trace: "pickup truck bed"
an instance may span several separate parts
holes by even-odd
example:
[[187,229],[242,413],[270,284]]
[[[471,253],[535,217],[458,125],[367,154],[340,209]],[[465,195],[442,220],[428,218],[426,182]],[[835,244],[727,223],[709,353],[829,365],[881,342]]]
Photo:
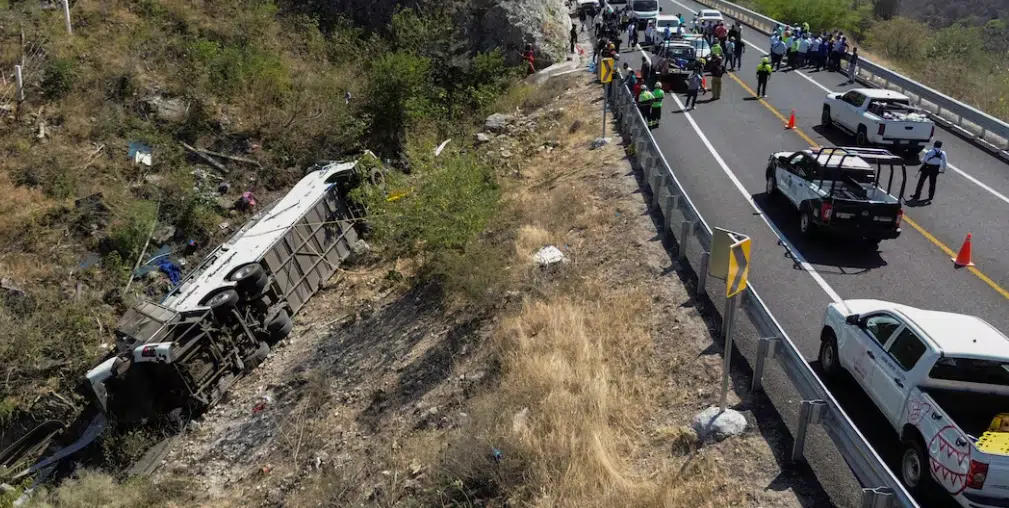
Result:
[[1000,413],[1009,412],[1009,400],[1004,396],[960,391],[929,388],[921,390],[929,395],[969,437],[976,441],[988,428],[994,416]]

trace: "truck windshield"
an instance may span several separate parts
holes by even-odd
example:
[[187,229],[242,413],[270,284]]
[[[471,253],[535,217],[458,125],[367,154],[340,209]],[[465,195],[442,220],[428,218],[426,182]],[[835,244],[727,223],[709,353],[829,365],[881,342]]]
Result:
[[929,377],[938,380],[943,380],[1005,386],[1009,386],[1009,364],[997,361],[948,357],[943,357],[937,361],[929,373]]
[[632,4],[632,10],[638,12],[653,12],[658,11],[658,4],[657,0],[635,0]]

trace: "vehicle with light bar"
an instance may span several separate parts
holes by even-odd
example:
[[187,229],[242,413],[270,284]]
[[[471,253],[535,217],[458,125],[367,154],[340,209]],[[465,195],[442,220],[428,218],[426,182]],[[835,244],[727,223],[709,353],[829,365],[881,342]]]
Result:
[[825,98],[822,111],[821,124],[825,127],[835,127],[854,136],[856,145],[862,147],[874,145],[884,145],[894,149],[910,153],[918,153],[934,137],[935,125],[925,111],[913,106],[907,96],[893,90],[883,89],[860,88],[841,93],[829,93]]
[[974,508],[1009,507],[1009,338],[990,324],[975,316],[921,309],[880,300],[848,300],[829,304],[824,316],[819,357],[822,372],[829,378],[847,372],[860,386],[889,422],[902,446],[897,474],[908,490],[920,500],[937,500],[932,496],[949,494],[960,506]]
[[[797,152],[780,152],[771,154],[766,170],[766,192],[769,197],[779,193],[799,211],[799,229],[803,235],[812,235],[818,231],[824,231],[877,244],[882,240],[897,238],[901,233],[902,211],[902,198],[906,183],[906,167],[902,158],[882,149],[841,147],[802,150]],[[884,168],[888,169],[884,188],[881,179]]]

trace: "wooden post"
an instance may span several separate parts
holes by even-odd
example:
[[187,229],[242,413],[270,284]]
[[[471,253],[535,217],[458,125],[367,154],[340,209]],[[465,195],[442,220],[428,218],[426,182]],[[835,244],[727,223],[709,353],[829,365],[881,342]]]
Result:
[[63,0],[64,13],[66,28],[68,34],[72,34],[72,30],[69,4],[69,0]]
[[22,69],[21,65],[15,65],[16,87],[16,99],[19,105],[24,101],[24,95],[22,75]]

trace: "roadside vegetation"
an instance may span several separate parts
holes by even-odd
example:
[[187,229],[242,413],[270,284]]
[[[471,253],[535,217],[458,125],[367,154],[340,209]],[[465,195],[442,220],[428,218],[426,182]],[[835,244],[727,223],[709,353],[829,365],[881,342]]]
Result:
[[[368,149],[383,159],[388,183],[365,193],[376,210],[376,237],[379,255],[425,255],[433,266],[447,267],[457,262],[497,208],[497,185],[487,162],[455,149],[436,161],[429,153],[443,139],[467,140],[481,115],[522,76],[498,52],[476,53],[451,19],[464,13],[457,4],[436,2],[420,10],[398,9],[374,30],[337,16],[311,17],[310,1],[81,0],[73,3],[74,34],[66,35],[60,11],[40,9],[39,2],[24,2],[0,13],[4,83],[12,89],[12,68],[22,60],[19,26],[24,30],[26,102],[17,108],[10,92],[0,114],[5,125],[0,135],[0,278],[0,449],[41,418],[68,419],[84,403],[72,394],[85,369],[109,349],[117,317],[138,298],[160,298],[169,285],[159,273],[131,280],[134,267],[161,246],[176,252],[195,245],[187,260],[195,262],[245,220],[248,213],[232,206],[244,191],[253,192],[262,204],[279,197],[315,161],[355,158]],[[149,147],[153,165],[136,164],[127,154],[132,142]],[[410,196],[382,209],[389,186],[409,190]],[[187,147],[224,154],[211,164]]]
[[[739,3],[785,23],[808,22],[813,31],[841,30],[856,42],[861,54],[912,78],[1003,120],[1009,120],[1009,97],[1005,92],[1009,87],[1009,27],[993,5],[988,8],[978,8],[980,3],[955,1],[951,5],[925,0],[855,0],[854,4],[827,0],[747,0]],[[932,4],[931,10],[918,4]]]

